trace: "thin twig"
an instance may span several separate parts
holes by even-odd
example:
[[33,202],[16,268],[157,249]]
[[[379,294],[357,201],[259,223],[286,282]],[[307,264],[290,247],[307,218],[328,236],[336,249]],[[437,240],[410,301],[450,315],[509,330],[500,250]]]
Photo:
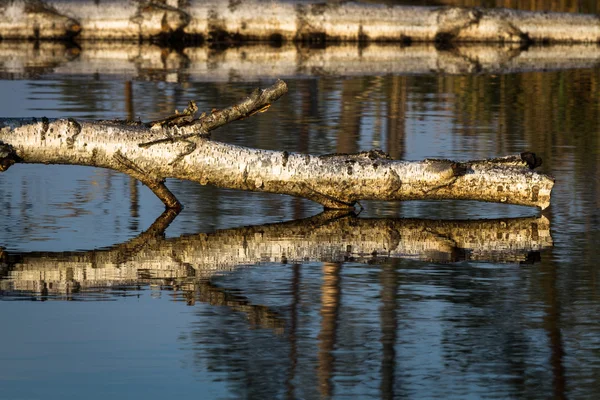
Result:
[[[265,112],[271,104],[285,94],[288,90],[286,83],[279,79],[275,84],[266,89],[255,89],[249,97],[238,103],[222,110],[215,110],[208,115],[204,115],[197,119],[177,127],[178,136],[172,135],[173,131],[168,131],[170,137],[156,140],[139,144],[140,147],[145,148],[155,145],[169,142],[185,140],[195,136],[209,136],[209,132],[233,121],[247,118],[258,113]],[[166,127],[162,129],[171,129]]]

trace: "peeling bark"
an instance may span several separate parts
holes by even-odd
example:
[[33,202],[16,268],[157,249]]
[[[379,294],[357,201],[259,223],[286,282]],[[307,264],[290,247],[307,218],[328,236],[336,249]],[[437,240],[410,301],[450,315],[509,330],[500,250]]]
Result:
[[287,2],[243,0],[233,2],[192,0],[184,2],[93,0],[76,1],[72,0],[2,0],[0,6],[0,38],[23,38],[50,39],[78,35],[81,40],[123,39],[127,40],[148,39],[172,40],[177,39],[224,42],[256,40],[283,41],[300,41],[316,43],[336,41],[390,41],[406,43],[419,41],[454,42],[597,42],[600,38],[600,23],[597,16],[562,13],[530,12],[517,10],[450,7],[425,7],[391,6],[345,2],[316,2],[312,4]]
[[256,90],[244,101],[223,110],[214,110],[208,115],[203,113],[198,119],[182,122],[179,126],[130,124],[126,121],[76,121],[72,119],[0,119],[1,164],[6,169],[13,163],[33,163],[83,165],[108,168],[129,174],[147,184],[168,208],[180,208],[179,203],[163,184],[165,178],[174,178],[234,189],[286,194],[310,199],[328,208],[351,208],[358,200],[399,200],[452,199],[477,200],[538,207],[544,209],[549,206],[553,178],[533,171],[542,161],[531,152],[494,159],[460,162],[432,159],[412,162],[393,160],[385,153],[375,150],[353,154],[312,155],[254,149],[217,142],[206,137],[210,131],[234,120],[247,117],[264,110],[288,90],[282,80],[267,89]]
[[384,263],[392,258],[399,258],[444,263],[463,261],[483,261],[521,263],[535,261],[541,251],[553,245],[550,233],[550,222],[543,216],[537,217],[495,220],[447,221],[404,219],[365,219],[339,212],[329,211],[304,220],[223,230],[212,233],[165,239],[163,233],[177,213],[167,210],[149,229],[138,237],[109,249],[84,252],[45,253],[0,253],[0,269],[5,271],[9,279],[0,280],[0,290],[40,292],[43,286],[60,293],[110,286],[166,282],[190,290],[204,279],[249,265],[275,263],[339,262]]

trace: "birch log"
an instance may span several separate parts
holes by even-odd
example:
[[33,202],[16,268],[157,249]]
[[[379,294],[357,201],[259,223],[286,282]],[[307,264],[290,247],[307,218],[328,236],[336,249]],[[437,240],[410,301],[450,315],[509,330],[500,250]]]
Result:
[[91,291],[118,285],[160,284],[165,283],[192,290],[203,280],[250,265],[338,262],[382,263],[395,258],[441,263],[450,263],[462,261],[523,263],[534,261],[541,251],[553,246],[549,221],[545,216],[495,220],[448,221],[404,219],[364,219],[331,210],[307,219],[281,223],[237,228],[167,239],[163,235],[164,230],[177,213],[167,210],[148,230],[136,238],[108,249],[84,252],[32,253],[0,252],[0,266],[7,278],[0,280],[0,290],[33,292],[40,293],[44,287],[52,294],[86,290]]
[[[307,198],[330,208],[352,208],[358,200],[399,200],[452,199],[475,200],[532,206],[544,209],[549,206],[554,179],[532,170],[541,164],[541,159],[531,152],[493,159],[458,162],[434,159],[413,162],[393,160],[386,154],[377,150],[353,154],[312,155],[247,148],[210,140],[207,136],[211,130],[230,122],[264,110],[288,90],[282,80],[267,89],[254,91],[246,100],[226,109],[214,111],[197,119],[181,114],[149,125],[129,124],[123,122],[32,119],[0,119],[0,170],[5,170],[15,163],[69,164],[102,167],[126,173],[146,184],[169,208],[181,208],[180,203],[164,184],[165,178],[174,178],[234,189],[277,193]],[[170,126],[177,119],[185,120],[182,124]]]
[[14,39],[41,39],[70,37],[77,35],[84,40],[122,39],[129,40],[160,38],[169,40],[178,39],[220,41],[260,40],[321,42],[330,41],[391,41],[407,43],[417,41],[453,42],[457,41],[514,42],[597,42],[600,38],[600,23],[596,15],[518,11],[514,10],[450,7],[413,7],[341,2],[326,2],[305,3],[247,0],[227,1],[210,1],[192,0],[184,2],[175,1],[63,0],[1,0],[0,5],[0,37]]

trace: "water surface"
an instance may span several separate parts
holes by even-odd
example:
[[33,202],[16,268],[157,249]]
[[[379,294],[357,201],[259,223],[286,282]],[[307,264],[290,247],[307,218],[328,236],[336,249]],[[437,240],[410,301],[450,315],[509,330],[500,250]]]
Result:
[[[600,294],[596,243],[600,243],[600,135],[600,68],[586,68],[543,72],[466,75],[374,73],[349,76],[313,73],[287,77],[290,92],[265,113],[219,129],[212,138],[245,146],[317,154],[382,149],[397,159],[412,160],[433,157],[463,160],[498,156],[532,150],[545,159],[541,170],[557,178],[550,209],[543,213],[524,207],[472,202],[366,202],[358,220],[350,218],[344,228],[320,234],[340,220],[320,217],[321,207],[309,201],[276,195],[227,190],[174,180],[166,183],[186,207],[178,217],[161,216],[164,207],[147,188],[119,173],[100,169],[66,166],[16,165],[0,175],[0,289],[3,349],[0,353],[1,398],[118,398],[198,395],[217,398],[595,398],[600,392]],[[133,81],[127,76],[53,74],[0,81],[1,116],[159,119],[195,99],[201,110],[226,107],[271,80],[237,77],[224,81],[177,78],[174,82],[159,74]],[[453,221],[463,234],[449,234],[444,225]],[[490,225],[472,225],[485,218]]]

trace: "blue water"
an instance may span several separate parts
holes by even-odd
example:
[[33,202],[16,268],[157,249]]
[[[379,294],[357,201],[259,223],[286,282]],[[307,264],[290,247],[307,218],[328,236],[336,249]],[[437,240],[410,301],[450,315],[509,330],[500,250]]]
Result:
[[[380,148],[399,159],[414,160],[430,157],[465,159],[494,157],[533,149],[545,159],[541,170],[557,178],[550,209],[543,214],[550,222],[551,245],[539,250],[524,250],[520,258],[478,257],[478,245],[464,249],[425,222],[412,230],[440,237],[453,252],[387,257],[332,259],[331,252],[292,261],[290,254],[303,250],[301,243],[287,249],[285,240],[299,240],[294,227],[268,239],[272,226],[317,215],[322,207],[305,200],[277,195],[233,191],[172,180],[166,183],[186,207],[161,234],[129,248],[155,221],[165,209],[149,190],[121,173],[88,167],[17,165],[0,174],[0,314],[3,322],[0,331],[0,399],[81,398],[160,398],[192,395],[209,398],[595,398],[600,391],[598,252],[599,235],[600,139],[595,121],[599,121],[600,69],[488,76],[393,75],[325,76],[318,75],[287,78],[290,92],[267,112],[215,131],[213,139],[252,147],[314,153],[351,152]],[[158,119],[196,99],[203,110],[228,106],[270,80],[192,81],[133,80],[130,95],[123,77],[50,75],[38,79],[0,80],[0,109],[3,116]],[[358,219],[398,223],[398,219],[457,220],[497,219],[498,228],[511,218],[539,218],[540,212],[532,208],[473,202],[440,201],[399,203],[367,202]],[[229,253],[247,261],[224,266],[217,261]],[[350,239],[331,233],[343,250]],[[384,240],[393,241],[409,233],[397,231]],[[290,260],[270,257],[282,248]],[[200,251],[206,242],[221,247]],[[142,255],[149,265],[137,269]],[[480,230],[470,232],[476,242]]]

